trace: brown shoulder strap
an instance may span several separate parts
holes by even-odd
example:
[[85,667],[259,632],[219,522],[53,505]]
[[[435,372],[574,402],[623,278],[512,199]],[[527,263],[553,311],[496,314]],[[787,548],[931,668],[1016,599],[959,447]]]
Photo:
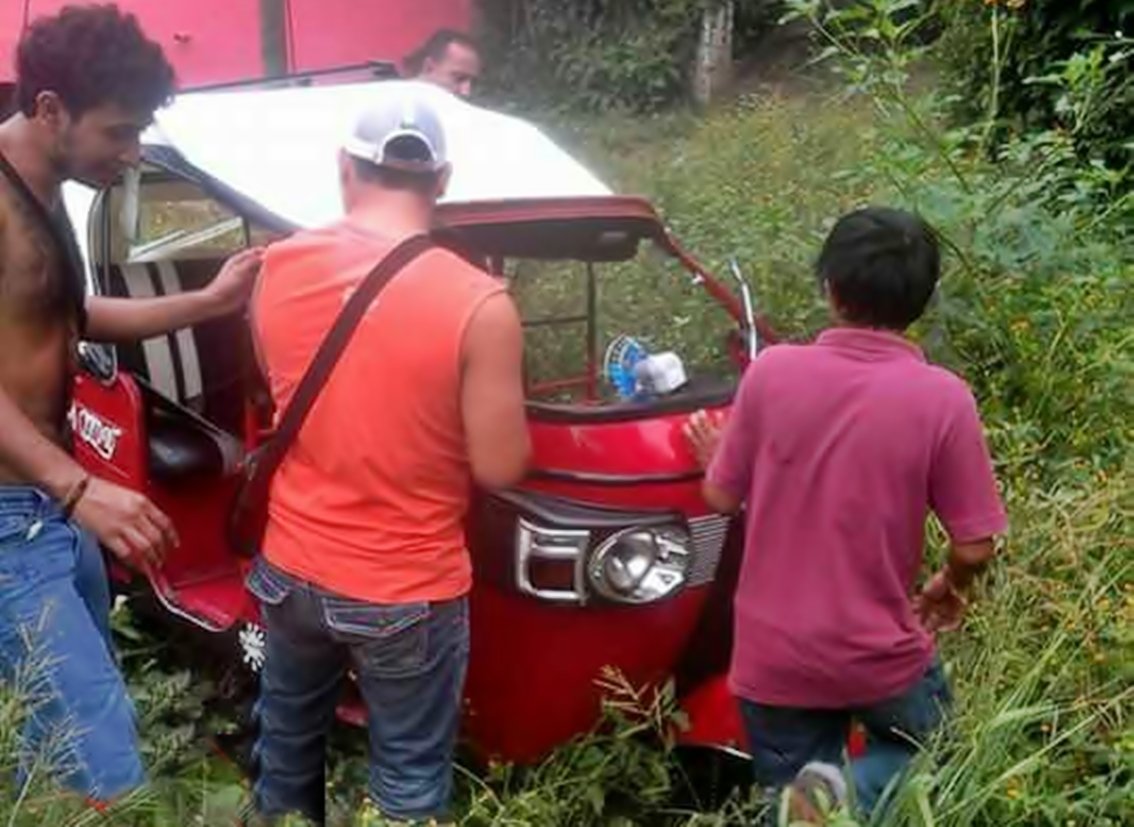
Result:
[[427,233],[407,239],[394,248],[362,281],[340,313],[304,375],[282,416],[278,427],[256,463],[253,474],[264,479],[271,476],[285,457],[330,375],[368,309],[381,291],[397,273],[434,246]]

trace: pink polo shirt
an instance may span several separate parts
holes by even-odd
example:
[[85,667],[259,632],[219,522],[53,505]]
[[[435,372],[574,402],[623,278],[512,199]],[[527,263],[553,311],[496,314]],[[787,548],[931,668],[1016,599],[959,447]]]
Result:
[[922,565],[926,519],[932,509],[955,542],[975,541],[1002,533],[1008,528],[974,399],[966,383],[947,370],[927,364],[918,347],[896,334],[842,327],[824,332],[815,344],[771,346],[747,369],[708,480],[746,503],[745,552],[735,602],[735,640],[729,684],[737,695],[767,705],[840,709],[899,696],[922,676],[934,655],[934,642],[913,613],[912,598]]

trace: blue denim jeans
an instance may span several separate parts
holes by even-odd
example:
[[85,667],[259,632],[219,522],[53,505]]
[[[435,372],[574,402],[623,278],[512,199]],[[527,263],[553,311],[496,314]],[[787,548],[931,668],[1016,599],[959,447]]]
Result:
[[841,765],[852,721],[859,721],[866,729],[867,741],[865,754],[852,762],[850,768],[857,807],[866,815],[871,815],[882,802],[890,782],[901,775],[919,749],[942,723],[952,702],[951,692],[940,661],[935,659],[922,678],[911,688],[897,697],[859,708],[837,709],[810,709],[767,706],[742,699],[741,705],[748,733],[757,783],[771,790],[786,786],[807,762],[818,761]]
[[25,700],[28,710],[20,760],[21,778],[33,769],[55,772],[67,788],[96,802],[107,802],[140,785],[145,777],[138,750],[134,710],[115,659],[109,623],[111,600],[102,553],[92,537],[64,518],[55,502],[35,488],[0,485],[0,677]]
[[346,672],[351,667],[367,707],[370,754],[369,796],[385,817],[409,821],[447,818],[452,790],[452,761],[457,737],[469,647],[467,598],[443,602],[377,605],[335,595],[280,571],[260,559],[248,579],[249,590],[260,599],[266,635],[266,648],[257,713],[255,807],[266,818],[297,812],[320,824],[325,820],[325,746]]

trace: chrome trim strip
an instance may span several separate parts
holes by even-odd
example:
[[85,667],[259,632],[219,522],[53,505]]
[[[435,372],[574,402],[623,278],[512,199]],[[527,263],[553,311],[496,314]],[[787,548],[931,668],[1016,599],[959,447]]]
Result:
[[164,590],[150,579],[153,592],[163,607],[170,613],[179,618],[210,632],[217,633],[223,633],[228,631],[230,627],[219,626],[208,620],[183,609],[173,602],[172,596],[166,594]]
[[[552,602],[580,604],[586,603],[585,565],[591,539],[591,530],[546,528],[522,517],[517,520],[516,539],[516,586],[521,593]],[[572,589],[540,589],[532,582],[530,571],[531,562],[536,559],[556,560],[572,563]],[[536,540],[541,536],[556,540],[567,540],[567,543],[555,545],[540,545]]]
[[649,474],[628,474],[624,475],[551,468],[535,468],[528,473],[531,478],[583,484],[589,484],[605,486],[629,486],[670,484],[702,480],[705,474],[699,470],[692,470],[677,472]]
[[693,552],[688,572],[688,586],[696,586],[708,584],[714,580],[730,527],[731,519],[724,515],[713,514],[690,519],[689,523]]

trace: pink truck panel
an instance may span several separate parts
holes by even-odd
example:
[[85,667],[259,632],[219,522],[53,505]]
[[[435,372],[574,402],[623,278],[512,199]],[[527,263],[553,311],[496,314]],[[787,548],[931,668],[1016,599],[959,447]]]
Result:
[[[285,0],[288,67],[293,71],[327,68],[370,60],[397,62],[439,27],[469,29],[472,17],[472,0]],[[149,35],[160,42],[177,71],[182,87],[255,78],[263,74],[260,0],[117,0],[119,6],[136,14]],[[14,49],[20,33],[27,21],[54,13],[75,0],[25,0],[6,0],[0,0],[0,83],[13,80]]]

